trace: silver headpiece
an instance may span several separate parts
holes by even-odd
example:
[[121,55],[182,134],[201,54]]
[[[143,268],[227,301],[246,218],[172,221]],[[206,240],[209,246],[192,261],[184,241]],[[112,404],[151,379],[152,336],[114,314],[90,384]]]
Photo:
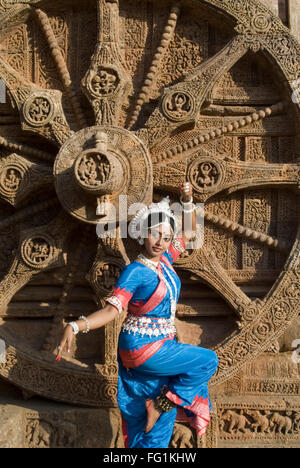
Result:
[[[146,227],[146,221],[150,215],[154,215],[160,213],[166,214],[166,221],[156,223],[156,225],[162,224],[164,222],[168,222],[174,232],[174,237],[176,236],[178,229],[176,218],[173,212],[170,208],[170,198],[167,196],[158,203],[152,203],[149,207],[145,207],[137,212],[137,213],[133,220],[130,222],[128,230],[131,238],[138,240],[142,246],[144,242],[144,238],[148,236],[147,235],[148,227]],[[168,220],[172,219],[174,223],[174,230]]]

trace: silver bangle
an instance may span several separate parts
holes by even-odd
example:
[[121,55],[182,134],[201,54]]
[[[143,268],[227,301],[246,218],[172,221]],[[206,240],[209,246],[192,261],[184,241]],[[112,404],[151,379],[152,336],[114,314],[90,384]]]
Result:
[[75,322],[69,322],[68,325],[70,325],[73,329],[73,333],[74,335],[78,334],[79,330],[78,324]]
[[121,314],[123,311],[122,303],[121,303],[120,299],[115,296],[111,296],[105,300],[110,304],[114,306],[118,309],[119,314]]
[[180,201],[183,206],[188,204],[193,203],[193,198],[191,195],[191,199],[189,201],[185,202],[184,203],[181,195],[180,197]]
[[183,212],[186,213],[191,213],[195,211],[196,207],[194,205],[193,208],[189,210],[186,210],[184,207]]
[[86,330],[82,332],[84,333],[88,333],[90,330],[89,322],[85,316],[81,316],[80,315],[79,320],[82,319],[80,320],[85,320],[86,324]]

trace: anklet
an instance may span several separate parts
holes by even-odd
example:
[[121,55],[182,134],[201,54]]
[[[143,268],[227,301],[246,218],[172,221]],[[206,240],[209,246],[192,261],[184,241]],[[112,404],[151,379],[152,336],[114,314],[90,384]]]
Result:
[[166,412],[170,411],[176,407],[176,404],[170,401],[165,395],[167,393],[168,389],[167,387],[163,387],[159,396],[154,399],[155,408],[161,413],[162,412]]

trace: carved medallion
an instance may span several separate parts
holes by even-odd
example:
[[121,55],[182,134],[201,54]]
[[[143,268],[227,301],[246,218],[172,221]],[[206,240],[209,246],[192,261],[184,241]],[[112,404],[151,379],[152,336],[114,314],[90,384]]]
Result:
[[102,220],[108,222],[115,213],[102,212],[102,206],[105,202],[109,202],[115,207],[117,220],[119,217],[119,198],[122,194],[127,196],[128,205],[135,202],[149,202],[151,195],[151,184],[152,168],[148,151],[143,143],[133,134],[121,128],[107,126],[105,127],[93,127],[80,131],[68,140],[59,153],[54,164],[54,170],[57,194],[66,210],[73,216],[85,222],[96,224]]
[[29,265],[35,268],[44,268],[47,263],[52,259],[54,251],[54,243],[53,239],[49,236],[42,236],[33,237],[23,241],[21,248],[21,254],[24,261]]
[[162,104],[162,109],[165,116],[169,119],[177,122],[187,120],[194,113],[195,107],[194,99],[190,93],[182,91],[183,92],[178,91],[172,93],[168,93],[165,97]]
[[95,188],[104,184],[107,180],[109,176],[110,170],[110,164],[106,156],[103,154],[94,151],[89,154],[80,155],[76,163],[75,173],[77,179],[84,187],[89,188]]
[[188,170],[189,177],[194,187],[198,192],[203,193],[207,193],[216,191],[218,187],[221,183],[224,177],[224,170],[222,166],[221,162],[215,160],[204,158],[196,159],[190,166]]
[[97,267],[94,268],[92,272],[92,282],[95,289],[98,293],[104,295],[102,296],[107,296],[113,289],[115,284],[119,277],[121,270],[124,266],[120,262],[111,260],[113,261],[107,262],[98,262]]
[[16,164],[10,165],[6,167],[1,171],[0,176],[0,191],[5,195],[11,195],[17,192],[23,177],[25,170],[21,165]]
[[114,94],[117,90],[119,82],[119,79],[117,71],[111,68],[99,67],[97,74],[91,74],[88,84],[89,89],[93,95],[101,97],[106,97]]
[[42,93],[35,93],[25,102],[23,109],[23,115],[26,122],[30,125],[37,127],[41,127],[47,125],[51,120],[53,116],[54,112],[54,103],[48,94],[46,95]]

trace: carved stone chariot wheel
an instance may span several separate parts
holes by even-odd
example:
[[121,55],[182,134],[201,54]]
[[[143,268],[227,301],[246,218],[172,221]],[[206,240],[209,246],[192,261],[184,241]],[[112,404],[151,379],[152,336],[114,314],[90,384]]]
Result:
[[299,105],[292,98],[295,83],[300,79],[299,45],[277,17],[257,0],[183,0],[179,1],[113,0],[16,1],[0,0],[0,79],[6,84],[7,100],[0,105],[0,338],[5,344],[5,356],[0,365],[0,375],[30,393],[62,401],[94,406],[116,406],[117,376],[116,349],[120,320],[76,339],[70,354],[58,365],[54,359],[57,342],[64,325],[64,320],[94,311],[111,291],[122,267],[136,255],[136,242],[121,235],[121,223],[117,227],[117,237],[97,239],[96,225],[108,223],[111,214],[107,206],[114,207],[120,223],[124,212],[119,196],[128,195],[127,203],[149,203],[167,193],[176,201],[180,184],[187,177],[193,186],[195,202],[205,203],[205,242],[201,249],[186,252],[176,264],[184,286],[177,314],[183,318],[183,330],[195,327],[190,341],[203,334],[200,344],[213,347],[219,355],[220,366],[210,385],[219,385],[240,371],[244,365],[264,352],[278,350],[278,341],[297,316],[300,308],[300,236],[298,228],[300,175],[299,152]]

